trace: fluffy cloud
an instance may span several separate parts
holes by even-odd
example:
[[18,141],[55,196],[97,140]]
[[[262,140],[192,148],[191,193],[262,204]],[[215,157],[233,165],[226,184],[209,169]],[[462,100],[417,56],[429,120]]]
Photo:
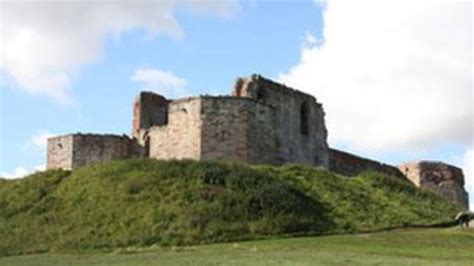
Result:
[[454,143],[471,147],[473,140],[472,38],[473,37],[471,2],[425,4],[413,2],[359,1],[329,1],[325,3],[324,20],[324,40],[316,40],[314,36],[309,35],[298,64],[279,76],[280,81],[314,94],[324,105],[327,115],[330,143],[338,145],[347,145],[352,150],[370,152],[425,150],[441,143]]
[[197,0],[182,1],[178,0],[156,1],[151,0],[133,1],[78,1],[0,1],[0,8],[0,39],[0,69],[6,73],[7,77],[29,93],[46,95],[58,101],[66,104],[72,102],[71,89],[71,80],[78,75],[81,66],[99,61],[103,51],[104,40],[111,35],[119,36],[123,32],[136,28],[143,28],[152,36],[159,33],[166,34],[175,38],[182,38],[184,34],[173,14],[179,8],[191,11],[200,14],[210,14],[220,16],[231,16],[239,7],[235,2],[229,1]]
[[47,141],[47,139],[55,135],[48,131],[40,131],[38,132],[33,137],[32,135],[31,142],[36,147],[43,150],[46,149]]
[[0,174],[0,178],[11,179],[19,178],[27,175],[29,172],[26,168],[22,167],[17,167],[11,172],[5,172]]
[[40,130],[35,133],[35,134],[31,136],[29,140],[25,143],[24,148],[27,150],[37,151],[42,153],[45,152],[47,144],[47,139],[53,136],[54,136],[54,134],[46,130]]
[[[44,154],[46,151],[47,143],[47,139],[55,135],[49,131],[45,130],[39,130],[34,134],[24,143],[23,148],[26,152],[32,152],[40,154]],[[12,179],[21,178],[38,171],[44,171],[46,167],[43,165],[38,165],[32,168],[24,166],[19,166],[10,172],[0,172],[0,178]]]
[[34,169],[29,169],[25,167],[19,167],[15,168],[12,172],[6,172],[0,173],[0,178],[10,179],[14,179],[21,178],[38,171],[43,171],[45,170],[45,166],[44,165],[40,165],[33,168]]
[[189,93],[186,87],[187,83],[185,79],[179,77],[173,73],[165,70],[156,69],[152,68],[141,68],[136,70],[134,74],[130,78],[134,81],[145,83],[145,87],[141,90],[154,91],[166,97],[180,97],[187,96]]

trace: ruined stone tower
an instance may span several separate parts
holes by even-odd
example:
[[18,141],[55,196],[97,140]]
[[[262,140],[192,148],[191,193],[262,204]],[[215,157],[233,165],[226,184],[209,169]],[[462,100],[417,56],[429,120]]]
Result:
[[440,162],[430,161],[415,161],[399,165],[398,167],[409,180],[417,186],[428,189],[453,202],[457,203],[467,209],[469,209],[469,201],[468,194],[464,187],[464,176],[462,170],[457,167]]
[[217,159],[243,161],[254,163],[279,164],[287,162],[295,162],[328,168],[328,155],[327,134],[322,107],[313,96],[297,91],[257,75],[253,75],[246,79],[237,79],[232,96],[200,96],[170,101],[158,95],[143,91],[134,103],[134,120],[133,135],[147,150],[149,157],[160,159]]
[[429,189],[464,208],[468,207],[467,194],[464,188],[464,180],[460,169],[446,164],[434,166],[428,162],[403,165],[396,167],[341,151],[329,148],[327,142],[327,133],[322,105],[312,96],[256,75],[245,78],[237,78],[231,96],[202,96],[171,100],[152,92],[141,92],[134,101],[131,138],[125,135],[72,134],[48,139],[47,168],[72,169],[95,162],[130,158],[145,157],[160,159],[186,159],[205,160],[210,159],[240,161],[258,164],[302,163],[323,168],[345,176],[354,176],[364,171],[378,171],[405,180],[409,180],[417,186]]

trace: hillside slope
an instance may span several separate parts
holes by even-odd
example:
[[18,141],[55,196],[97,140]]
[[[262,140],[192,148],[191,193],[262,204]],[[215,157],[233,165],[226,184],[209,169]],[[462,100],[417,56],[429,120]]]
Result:
[[81,168],[73,172],[57,170],[34,174],[24,179],[0,182],[0,253],[5,255],[60,250],[106,248],[130,246],[194,244],[231,241],[272,236],[314,234],[329,234],[368,231],[412,225],[425,225],[448,222],[460,209],[432,193],[422,191],[406,182],[377,173],[365,173],[351,179],[303,165],[285,165],[280,167],[260,166],[214,162],[176,161],[160,161],[143,159],[102,163]]

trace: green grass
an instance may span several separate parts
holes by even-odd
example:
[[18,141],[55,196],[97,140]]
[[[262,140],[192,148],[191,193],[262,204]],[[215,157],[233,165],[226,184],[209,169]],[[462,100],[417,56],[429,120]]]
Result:
[[251,166],[243,164],[214,162],[137,160],[129,160],[103,163],[84,167],[72,172],[56,170],[35,174],[24,179],[11,181],[0,181],[0,254],[9,255],[45,252],[88,250],[111,250],[122,247],[171,246],[192,245],[298,235],[323,235],[373,231],[415,225],[428,225],[449,222],[460,209],[432,193],[419,190],[408,182],[378,173],[364,173],[354,178],[347,178],[325,171],[303,165],[285,165],[280,167],[262,166]]
[[467,229],[453,228],[449,229],[420,229],[398,230],[386,232],[366,234],[276,239],[220,244],[166,248],[153,246],[146,248],[123,248],[105,253],[55,254],[50,253],[46,254],[16,256],[0,258],[0,265],[140,265],[418,265],[473,265],[474,259],[474,229]]

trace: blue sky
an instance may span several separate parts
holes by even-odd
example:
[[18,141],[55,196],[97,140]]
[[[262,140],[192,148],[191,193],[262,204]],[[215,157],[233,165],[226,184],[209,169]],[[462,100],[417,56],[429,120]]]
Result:
[[290,5],[284,2],[266,2],[258,4],[243,3],[238,14],[228,18],[201,16],[185,11],[177,11],[176,17],[185,33],[185,37],[178,39],[165,35],[158,35],[150,38],[144,29],[136,29],[125,32],[120,36],[108,36],[104,43],[104,52],[98,63],[86,65],[72,84],[74,104],[65,105],[42,95],[32,95],[10,82],[3,82],[1,86],[0,111],[1,129],[0,172],[11,172],[16,166],[32,167],[44,164],[45,152],[30,143],[32,136],[42,132],[61,134],[70,132],[129,133],[131,129],[132,101],[143,85],[130,79],[135,70],[144,67],[161,69],[175,73],[187,81],[187,90],[189,95],[210,93],[229,94],[235,77],[258,73],[271,77],[276,76],[298,62],[306,31],[319,34],[321,27],[321,14],[310,1]]
[[[393,164],[415,159],[440,160],[472,169],[472,37],[472,27],[464,24],[473,16],[471,3],[436,7],[398,4],[391,6],[370,4],[341,7],[329,1],[326,9],[312,1],[253,1],[233,2],[212,0],[194,4],[188,2],[165,6],[157,1],[143,7],[97,5],[93,2],[72,7],[66,3],[45,3],[27,6],[2,3],[2,55],[0,69],[0,174],[25,173],[45,164],[44,139],[50,135],[81,132],[128,134],[131,130],[133,98],[142,89],[151,89],[172,97],[201,94],[228,94],[236,77],[259,73],[315,95],[325,105],[331,145]],[[156,73],[166,73],[168,80],[157,80]],[[139,70],[152,76],[137,78]],[[83,21],[85,15],[93,17]],[[25,18],[17,19],[19,13]]]

